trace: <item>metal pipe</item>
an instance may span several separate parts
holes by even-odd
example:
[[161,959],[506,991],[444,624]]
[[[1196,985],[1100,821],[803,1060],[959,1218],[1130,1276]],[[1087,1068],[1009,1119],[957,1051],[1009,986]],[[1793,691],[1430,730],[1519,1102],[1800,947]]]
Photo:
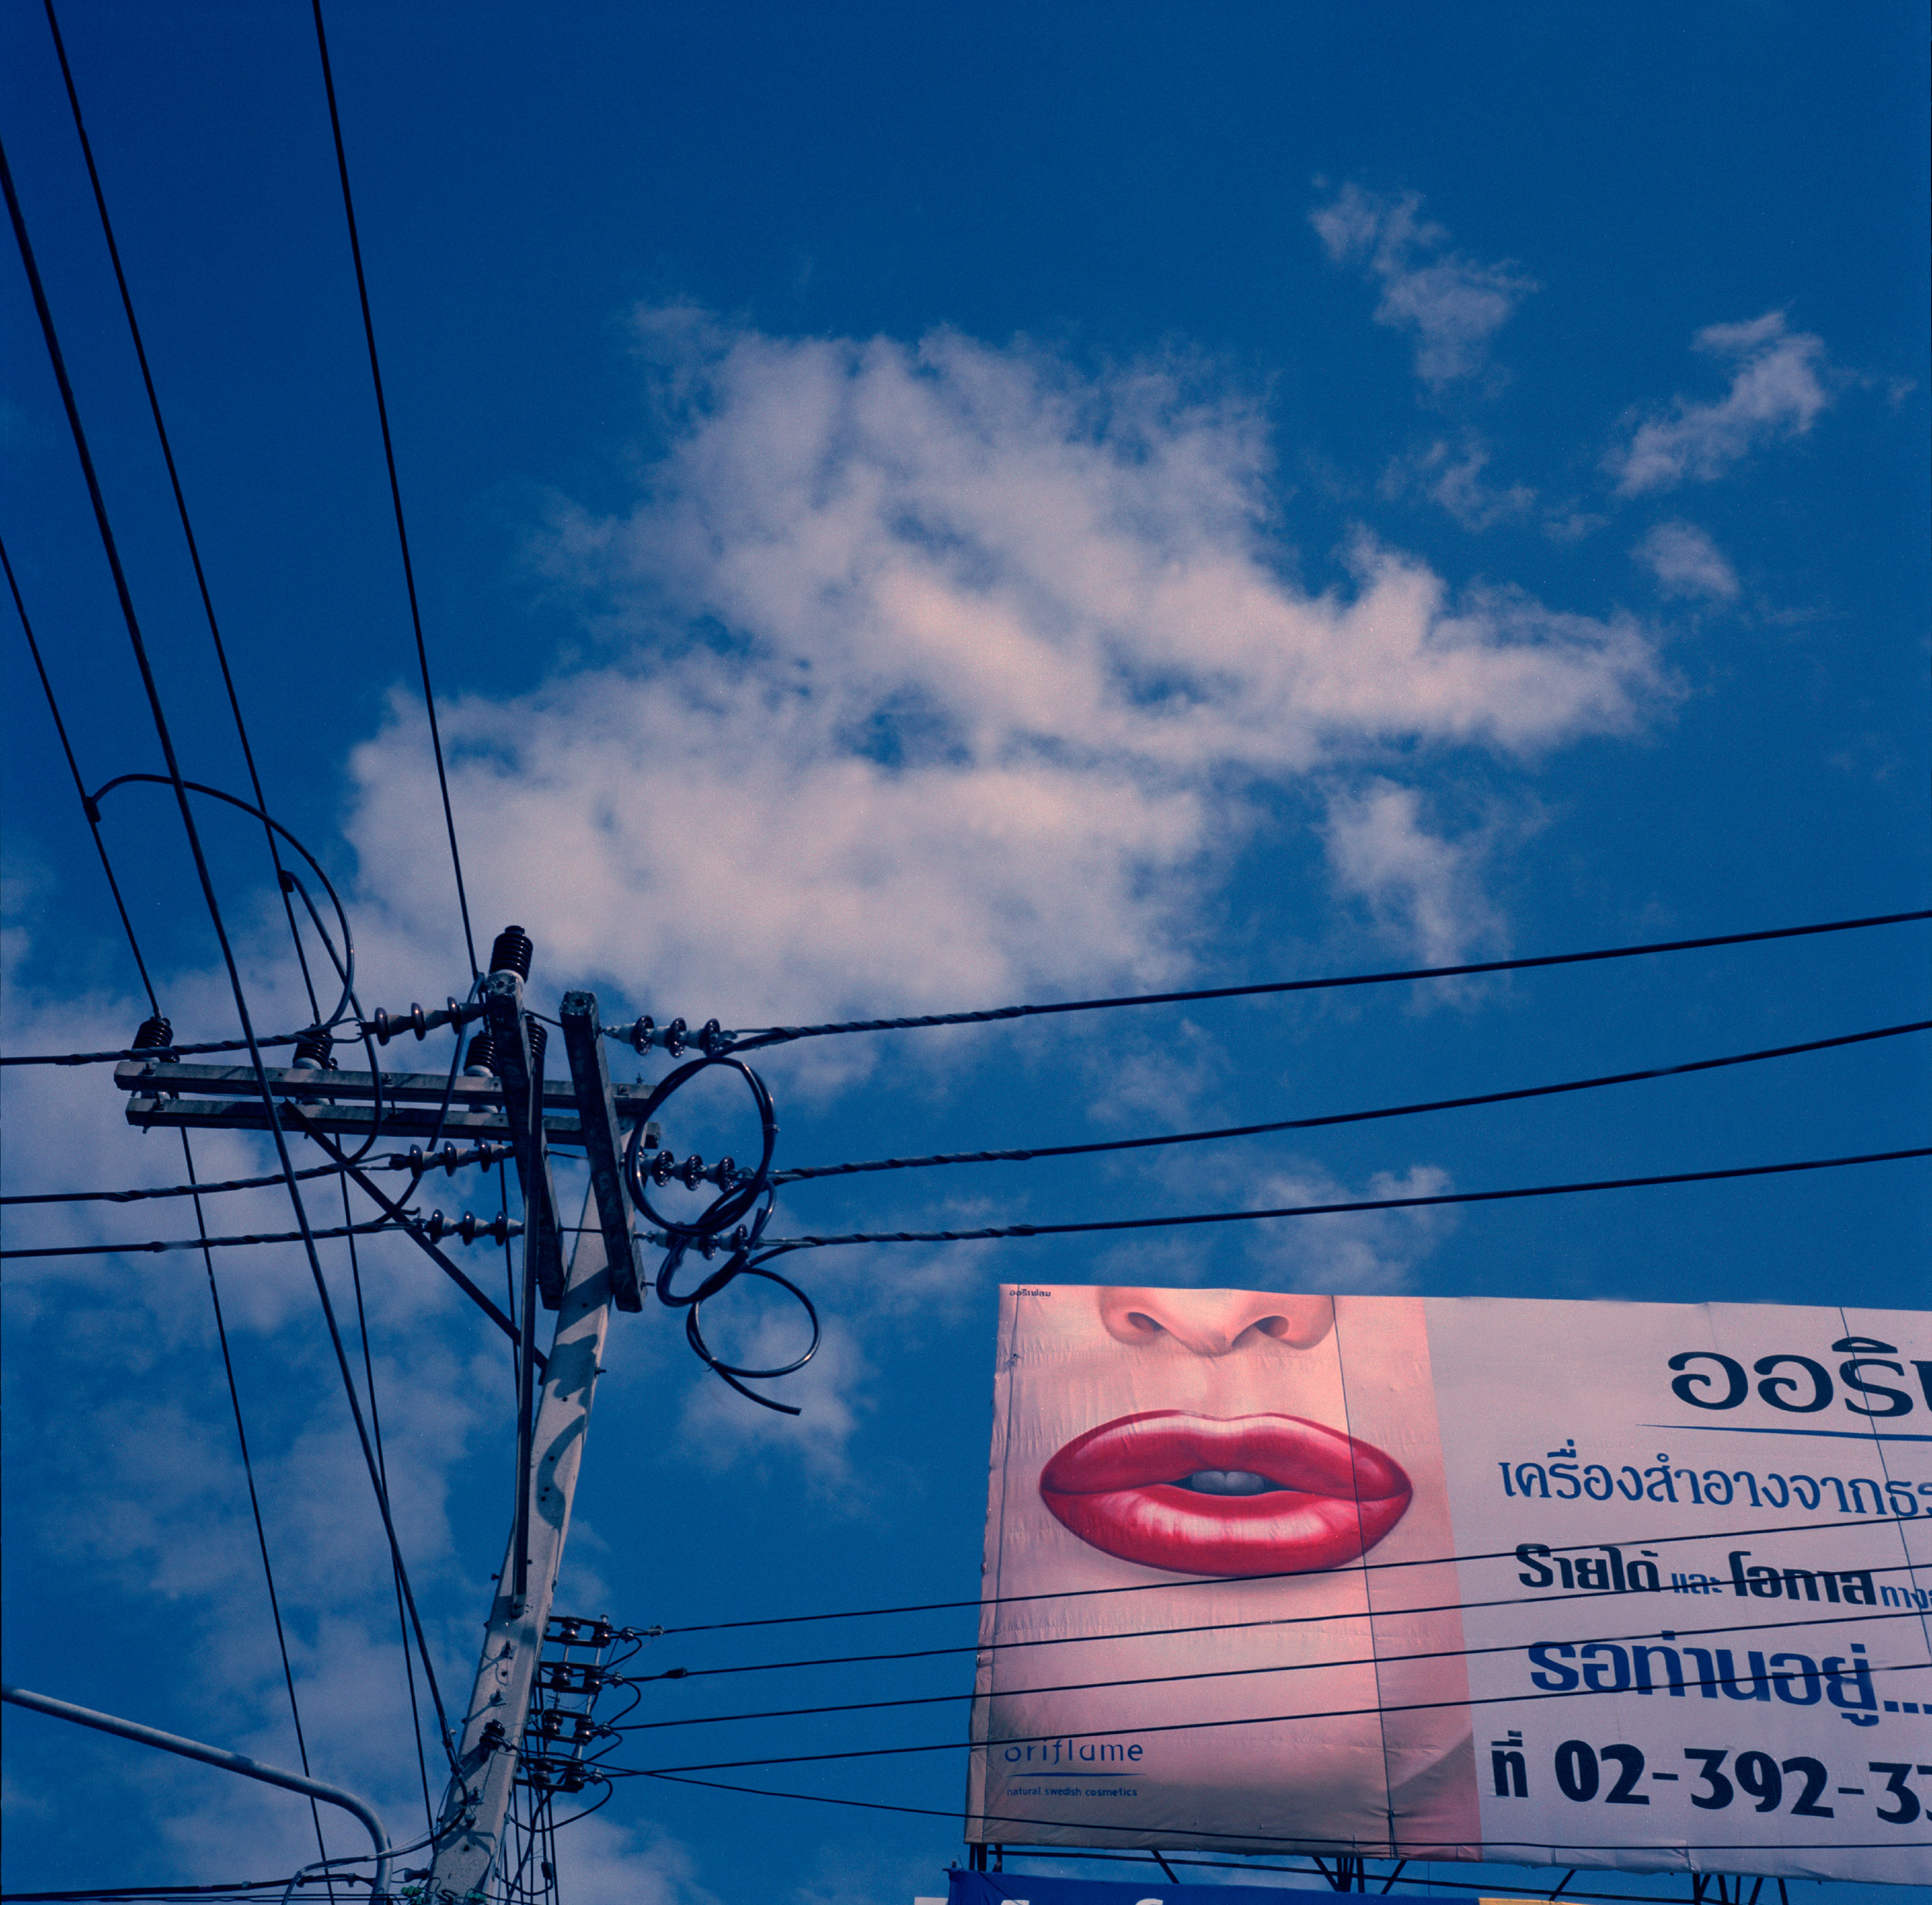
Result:
[[389,1895],[392,1843],[380,1817],[366,1801],[343,1788],[301,1774],[270,1766],[232,1751],[202,1743],[13,1686],[0,1686],[0,1699],[185,1757],[320,1800],[352,1813],[371,1835],[376,1859],[372,1905],[377,1905]]

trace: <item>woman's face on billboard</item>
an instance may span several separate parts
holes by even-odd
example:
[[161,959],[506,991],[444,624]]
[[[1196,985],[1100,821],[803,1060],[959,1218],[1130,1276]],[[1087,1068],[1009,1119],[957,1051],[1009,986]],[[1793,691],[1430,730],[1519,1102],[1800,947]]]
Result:
[[1058,1373],[1066,1392],[1092,1412],[1086,1425],[1048,1454],[1039,1477],[1039,1498],[1056,1520],[1083,1543],[1117,1559],[1179,1573],[1224,1577],[1274,1574],[1335,1567],[1354,1560],[1388,1533],[1406,1511],[1413,1493],[1408,1476],[1386,1453],[1346,1433],[1332,1298],[1253,1292],[1116,1288],[1098,1289],[1091,1318],[1057,1317],[1062,1326],[1077,1322]]

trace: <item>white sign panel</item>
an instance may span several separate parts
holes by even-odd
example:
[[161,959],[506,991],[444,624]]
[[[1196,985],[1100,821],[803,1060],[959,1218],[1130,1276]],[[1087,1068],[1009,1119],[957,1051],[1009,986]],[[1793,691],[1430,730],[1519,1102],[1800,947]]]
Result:
[[1932,1323],[1925,1311],[1386,1298],[1021,1285],[1002,1291],[968,1836],[987,1842],[1331,1852],[1932,1883]]

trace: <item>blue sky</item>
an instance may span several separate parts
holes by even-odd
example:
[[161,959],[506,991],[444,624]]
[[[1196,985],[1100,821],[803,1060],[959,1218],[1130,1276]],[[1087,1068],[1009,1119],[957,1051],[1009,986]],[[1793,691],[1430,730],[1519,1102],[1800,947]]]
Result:
[[[537,995],[589,985],[606,1009],[744,1025],[1496,957],[1887,911],[1925,903],[1926,94],[1922,20],[1895,5],[371,9],[329,15],[342,104],[478,931],[516,919],[537,941]],[[1923,1167],[1233,1232],[823,1254],[806,1271],[828,1339],[794,1424],[743,1406],[691,1362],[662,1311],[614,1331],[563,1601],[625,1621],[667,1624],[971,1595],[976,1578],[995,1291],[1000,1279],[1893,1305],[1923,1301]],[[329,865],[355,907],[365,999],[393,1009],[461,989],[464,970],[314,43],[295,6],[70,5],[62,15],[237,682],[277,815]],[[785,1164],[1129,1134],[1318,1112],[1668,1063],[1925,1015],[1924,928],[1467,984],[828,1043],[773,1059]],[[204,1279],[189,1258],[11,1267],[7,1334],[9,1678],[286,1760],[293,1753]],[[1730,1165],[1924,1142],[1923,1040],[1498,1111],[1066,1167],[904,1175],[787,1194],[784,1220],[811,1229],[926,1227],[1244,1206]],[[230,1253],[219,1267],[317,1765],[408,1818],[414,1778],[379,1527],[305,1274],[290,1253]],[[43,17],[0,16],[0,121],[188,771],[244,784]],[[449,1689],[465,1683],[507,1500],[508,1373],[485,1329],[399,1244],[362,1255],[375,1359],[413,1574]],[[83,762],[97,783],[159,766],[18,265],[0,281],[4,534]],[[958,1854],[944,1821],[627,1788],[577,1839],[569,1896],[896,1900]],[[287,1868],[303,1822],[279,1801],[17,1720],[9,1728],[8,1883],[260,1877]],[[17,631],[2,641],[8,1045],[122,1043],[145,1012]],[[152,791],[117,794],[104,822],[145,951],[182,1036],[224,1036],[233,1017],[176,822]],[[9,1076],[10,1190],[175,1181],[179,1154],[127,1130],[104,1077]],[[209,822],[260,1023],[306,1017],[258,844]],[[947,1808],[961,1774],[946,1756],[837,1767],[815,1790]],[[182,1235],[179,1206],[9,1216],[26,1241]],[[700,1732],[747,1754],[926,1737],[859,1718]],[[956,1644],[959,1617],[879,1624],[886,1647]],[[198,1167],[263,1168],[249,1140],[202,1145]],[[282,1228],[285,1203],[231,1199],[233,1226]]]

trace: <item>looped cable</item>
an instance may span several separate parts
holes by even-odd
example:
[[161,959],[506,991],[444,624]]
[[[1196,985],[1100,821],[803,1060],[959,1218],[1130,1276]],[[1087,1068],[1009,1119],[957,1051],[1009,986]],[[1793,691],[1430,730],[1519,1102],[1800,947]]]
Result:
[[[648,1220],[675,1243],[716,1237],[741,1220],[767,1191],[777,1131],[772,1098],[763,1080],[740,1060],[721,1054],[696,1059],[668,1074],[656,1087],[636,1116],[624,1156],[624,1179],[631,1200]],[[761,1124],[762,1148],[758,1165],[748,1172],[735,1167],[716,1172],[720,1192],[695,1220],[681,1222],[664,1215],[650,1200],[650,1185],[667,1182],[672,1172],[667,1164],[661,1172],[647,1166],[644,1151],[645,1134],[658,1109],[678,1089],[703,1071],[721,1065],[742,1076],[751,1093]],[[694,1188],[699,1173],[694,1169],[685,1175]]]
[[[775,1412],[797,1415],[801,1412],[797,1407],[774,1400],[745,1386],[743,1380],[771,1379],[795,1373],[812,1358],[821,1341],[821,1327],[815,1308],[804,1291],[780,1274],[736,1257],[724,1269],[706,1280],[689,1301],[685,1332],[692,1349],[714,1373],[741,1395]],[[782,1365],[760,1368],[728,1364],[713,1355],[705,1342],[699,1327],[700,1305],[727,1281],[741,1277],[755,1277],[774,1284],[794,1295],[805,1311],[811,1328],[811,1341],[801,1356]]]

